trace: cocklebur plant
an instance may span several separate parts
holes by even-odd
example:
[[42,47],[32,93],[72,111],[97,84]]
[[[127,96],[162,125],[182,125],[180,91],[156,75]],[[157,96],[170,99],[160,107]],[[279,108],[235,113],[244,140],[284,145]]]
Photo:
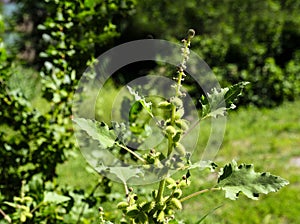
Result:
[[[187,38],[182,41],[182,60],[177,69],[177,74],[174,78],[175,84],[171,86],[173,94],[170,98],[159,101],[144,97],[132,87],[127,87],[134,100],[131,105],[128,122],[119,123],[115,121],[111,121],[111,127],[103,122],[84,118],[75,118],[74,121],[85,135],[96,141],[100,150],[107,150],[118,158],[118,163],[124,167],[107,167],[100,161],[96,168],[99,173],[115,177],[123,183],[125,191],[124,201],[118,203],[116,207],[122,211],[123,217],[120,223],[179,223],[176,219],[176,212],[183,209],[182,203],[191,198],[209,191],[225,191],[225,197],[234,200],[242,193],[255,201],[259,195],[277,191],[282,187],[288,184],[287,180],[266,172],[262,173],[255,172],[253,165],[237,164],[234,160],[220,169],[213,161],[202,161],[194,163],[191,160],[191,153],[187,149],[183,140],[189,132],[205,119],[218,119],[226,115],[227,111],[235,108],[234,102],[241,95],[244,88],[248,83],[244,82],[225,88],[213,88],[209,93],[203,94],[199,101],[201,105],[200,118],[196,123],[191,125],[185,116],[185,92],[182,84],[186,76],[185,72],[190,53],[189,49],[191,41],[195,34],[194,30],[189,30]],[[215,186],[188,195],[184,194],[192,181],[191,170],[196,168],[209,169],[219,175]],[[144,178],[151,173],[155,175],[159,181],[157,189],[151,191],[148,197],[144,197],[127,184],[131,178]],[[132,145],[141,145],[144,140],[152,134],[154,128],[162,133],[164,141],[159,142],[150,148],[141,150],[138,146],[133,149]],[[180,171],[183,175],[179,178],[174,176],[174,171]],[[104,220],[104,214],[101,209],[101,223],[111,223]],[[154,125],[149,125],[150,121],[154,121]],[[205,219],[205,215],[198,223]],[[139,168],[134,167],[139,164]]]

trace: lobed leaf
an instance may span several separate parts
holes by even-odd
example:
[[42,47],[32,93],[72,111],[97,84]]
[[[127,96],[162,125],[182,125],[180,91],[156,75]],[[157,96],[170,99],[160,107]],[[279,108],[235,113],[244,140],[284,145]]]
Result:
[[207,94],[207,97],[203,96],[201,97],[200,102],[202,105],[202,117],[204,118],[211,117],[216,118],[219,116],[225,116],[227,110],[233,109],[236,107],[234,103],[235,100],[241,95],[243,90],[245,86],[249,84],[249,82],[241,82],[239,83],[226,88],[216,89],[217,88],[212,89],[212,92]]
[[278,176],[275,176],[269,173],[259,173],[254,171],[254,166],[250,165],[242,164],[238,166],[236,162],[232,161],[231,163],[226,165],[219,173],[218,186],[222,188],[225,192],[225,197],[234,200],[238,198],[238,194],[241,192],[249,198],[256,200],[258,199],[259,194],[267,194],[271,192],[276,192],[281,188],[289,183],[288,181]]
[[131,88],[130,86],[127,86],[128,90],[129,90],[130,94],[134,96],[136,101],[140,103],[142,106],[152,118],[153,117],[155,116],[152,114],[152,103],[150,102],[146,102],[145,97],[139,95],[139,93]]
[[72,120],[93,139],[99,141],[99,142],[103,147],[107,148],[112,147],[115,143],[116,139],[116,135],[113,130],[110,130],[108,126],[103,122],[99,122],[95,120],[88,119],[82,118],[76,118]]
[[218,167],[217,164],[216,164],[213,162],[209,160],[207,161],[201,160],[200,162],[194,163],[190,165],[189,165],[188,169],[190,170],[193,169],[198,168],[202,170],[207,168],[211,170],[212,172],[215,171],[215,168]]
[[231,108],[234,103],[238,97],[242,95],[242,92],[246,85],[250,84],[250,82],[241,82],[239,83],[238,83],[229,87],[224,97],[224,98],[226,105],[227,108]]

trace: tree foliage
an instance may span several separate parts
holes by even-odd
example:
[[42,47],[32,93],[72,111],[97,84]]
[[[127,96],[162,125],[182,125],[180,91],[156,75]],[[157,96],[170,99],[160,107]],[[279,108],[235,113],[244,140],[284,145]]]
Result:
[[282,1],[278,0],[262,1],[251,0],[241,1],[230,0],[226,1],[215,0],[211,1],[186,1],[180,0],[175,2],[151,0],[149,1],[138,1],[136,14],[132,16],[127,31],[121,35],[128,39],[141,38],[151,35],[155,38],[169,37],[169,39],[180,38],[186,27],[193,27],[198,35],[193,42],[193,49],[211,66],[223,85],[234,84],[241,81],[248,81],[252,83],[247,88],[247,94],[241,103],[251,103],[261,106],[275,106],[286,100],[293,100],[299,96],[299,70],[298,64],[300,47],[299,42],[300,34],[299,1]]
[[[33,23],[34,27],[31,33],[26,34],[22,45],[30,43],[37,51],[37,56],[50,43],[55,42],[58,35],[63,35],[64,41],[59,46],[49,49],[41,55],[54,54],[59,58],[57,50],[64,50],[65,46],[73,46],[64,55],[65,59],[77,69],[85,67],[83,61],[90,60],[89,54],[97,55],[115,44],[142,38],[165,38],[173,40],[182,38],[181,34],[185,32],[186,27],[193,27],[198,35],[193,44],[195,51],[211,66],[223,85],[233,84],[243,81],[248,81],[253,83],[247,87],[247,97],[243,98],[242,103],[251,103],[261,106],[275,106],[286,100],[294,100],[300,93],[299,68],[298,64],[300,51],[299,41],[300,35],[299,1],[289,1],[271,0],[267,1],[249,0],[240,2],[232,0],[224,1],[211,1],[197,0],[188,1],[180,0],[175,2],[154,0],[146,1],[121,0],[115,1],[54,1],[18,1],[22,10],[18,15],[20,22],[24,16],[24,10]],[[118,81],[132,79],[138,70],[134,65],[123,72],[123,78],[118,77]],[[36,57],[36,62],[41,66],[44,62],[44,58]]]
[[[46,200],[49,194],[44,195],[43,191],[47,186],[46,182],[56,177],[56,165],[66,161],[70,151],[74,150],[74,142],[71,124],[71,107],[73,93],[82,70],[97,56],[101,50],[112,46],[115,37],[119,35],[117,27],[114,23],[114,17],[126,17],[132,9],[133,1],[44,1],[19,1],[21,13],[25,12],[30,18],[34,25],[32,32],[27,34],[33,43],[37,41],[35,47],[38,53],[38,64],[41,81],[41,92],[36,96],[44,104],[41,110],[32,105],[32,101],[25,96],[16,83],[13,88],[9,85],[12,75],[22,77],[21,71],[14,69],[16,61],[12,54],[7,57],[2,38],[0,44],[0,85],[0,103],[1,107],[0,118],[0,148],[1,178],[0,183],[1,201],[6,200],[12,201],[14,196],[19,195],[22,185],[22,180],[26,181],[26,188],[29,194],[34,195],[35,203]],[[29,185],[30,181],[37,176],[42,183],[39,187]],[[4,31],[4,22],[0,20],[0,29],[1,38]],[[70,222],[81,218],[82,214],[78,213]],[[65,190],[64,194],[70,194],[69,190]],[[55,185],[50,192],[56,190]],[[31,207],[36,204],[26,204]],[[87,199],[82,206],[86,206]],[[30,218],[35,219],[36,215]]]

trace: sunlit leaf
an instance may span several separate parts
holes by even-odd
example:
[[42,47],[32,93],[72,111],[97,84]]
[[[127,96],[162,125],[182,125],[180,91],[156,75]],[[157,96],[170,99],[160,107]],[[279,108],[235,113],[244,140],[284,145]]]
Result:
[[55,192],[44,192],[44,202],[46,202],[58,204],[65,202],[70,200],[71,198],[66,196],[60,195]]
[[246,85],[251,84],[248,82],[241,82],[239,83],[238,83],[229,87],[224,97],[224,99],[226,103],[226,108],[231,108],[233,104],[234,106],[234,101],[237,100],[238,97],[241,96],[242,92]]
[[241,192],[249,198],[256,200],[258,199],[259,194],[267,194],[271,192],[276,192],[281,188],[289,183],[288,181],[278,176],[275,176],[269,173],[259,173],[254,171],[254,166],[250,165],[242,164],[238,166],[236,162],[232,160],[232,162],[224,167],[219,174],[218,185],[220,187],[225,191],[225,197],[234,200],[238,198],[238,194]]
[[200,102],[202,105],[202,118],[204,118],[211,117],[216,118],[219,116],[225,116],[227,110],[233,109],[236,107],[234,103],[241,94],[245,86],[249,84],[249,82],[240,82],[240,83],[233,85],[229,87],[219,89],[213,88],[211,92],[212,93],[207,93],[207,96],[202,96],[200,100]]
[[108,148],[113,146],[115,142],[116,138],[114,131],[109,129],[109,128],[105,123],[94,120],[82,118],[74,118],[73,121],[93,139],[99,141],[99,142],[103,147]]
[[143,172],[141,169],[134,167],[129,167],[131,166],[125,167],[106,167],[106,166],[102,164],[101,166],[96,167],[96,171],[100,172],[98,173],[102,173],[104,172],[108,174],[112,174],[115,175],[118,180],[125,184],[132,178],[140,178],[142,174],[143,176]]
[[136,101],[140,102],[140,103],[143,107],[148,113],[151,117],[153,117],[152,110],[152,103],[150,102],[146,102],[145,97],[139,95],[139,93],[131,88],[130,86],[127,86],[128,90],[129,90],[130,94],[134,96]]

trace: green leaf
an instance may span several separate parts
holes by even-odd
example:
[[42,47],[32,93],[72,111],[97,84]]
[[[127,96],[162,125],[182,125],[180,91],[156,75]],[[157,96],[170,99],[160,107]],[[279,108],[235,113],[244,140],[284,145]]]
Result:
[[115,177],[123,183],[125,184],[128,183],[129,180],[133,178],[141,178],[141,177],[143,174],[143,170],[140,169],[135,167],[107,167],[102,164],[102,165],[95,168],[99,173],[105,172],[115,175]]
[[224,88],[219,90],[215,88],[213,88],[211,93],[207,93],[207,97],[203,96],[202,97],[200,100],[200,102],[202,105],[202,118],[212,117],[216,118],[218,116],[225,116],[226,114],[226,105],[224,99],[225,95],[228,90],[228,88]]
[[144,204],[141,206],[143,211],[145,212],[149,212],[151,210],[155,207],[155,201],[152,201],[148,202]]
[[225,197],[234,200],[238,198],[238,194],[241,192],[249,198],[256,200],[258,199],[259,194],[267,194],[271,192],[276,192],[281,188],[289,183],[288,181],[278,176],[271,175],[270,173],[259,173],[254,171],[254,166],[250,165],[242,164],[238,166],[236,162],[232,161],[231,163],[226,165],[219,173],[218,186],[222,188],[225,192]]
[[243,90],[245,86],[249,84],[249,82],[240,82],[240,83],[233,85],[229,87],[219,89],[219,90],[215,88],[212,89],[211,93],[207,93],[207,97],[203,96],[201,97],[200,102],[202,105],[202,117],[203,119],[209,117],[217,118],[219,116],[225,116],[227,111],[228,110],[233,109],[237,106],[234,105],[234,101],[241,95]]
[[140,211],[137,217],[137,218],[140,224],[141,223],[148,223],[148,218],[147,214],[143,211]]
[[214,110],[213,110],[206,115],[204,116],[209,117],[217,118],[219,116],[225,116],[227,111],[228,110],[224,107],[219,107],[221,108],[218,108]]
[[107,148],[111,147],[115,144],[116,136],[113,130],[110,130],[108,126],[103,122],[99,122],[95,120],[88,119],[82,118],[76,118],[72,120],[93,139],[99,141],[99,142],[103,147]]
[[70,198],[70,197],[65,196],[57,194],[56,192],[44,192],[44,202],[46,202],[58,204],[65,202],[71,199]]
[[207,168],[211,170],[212,172],[215,171],[215,168],[218,167],[217,164],[216,164],[213,162],[209,160],[207,161],[202,160],[199,162],[191,164],[188,168],[189,170],[193,169],[198,168],[202,170],[202,169],[206,169]]
[[127,86],[128,90],[129,90],[130,94],[134,96],[136,101],[138,101],[143,107],[151,117],[155,117],[154,116],[152,113],[152,103],[150,102],[146,102],[145,97],[139,95],[139,93],[131,88],[130,86]]
[[234,106],[231,105],[234,105],[234,101],[240,96],[242,95],[242,92],[245,86],[251,83],[247,82],[241,82],[239,83],[238,83],[229,87],[224,97],[226,104],[226,108],[230,108]]
[[129,122],[134,123],[137,119],[138,115],[140,114],[143,109],[143,105],[139,102],[141,101],[136,101],[131,107],[129,114]]
[[18,205],[14,203],[5,201],[4,204],[6,204],[10,206],[11,207],[16,208]]

